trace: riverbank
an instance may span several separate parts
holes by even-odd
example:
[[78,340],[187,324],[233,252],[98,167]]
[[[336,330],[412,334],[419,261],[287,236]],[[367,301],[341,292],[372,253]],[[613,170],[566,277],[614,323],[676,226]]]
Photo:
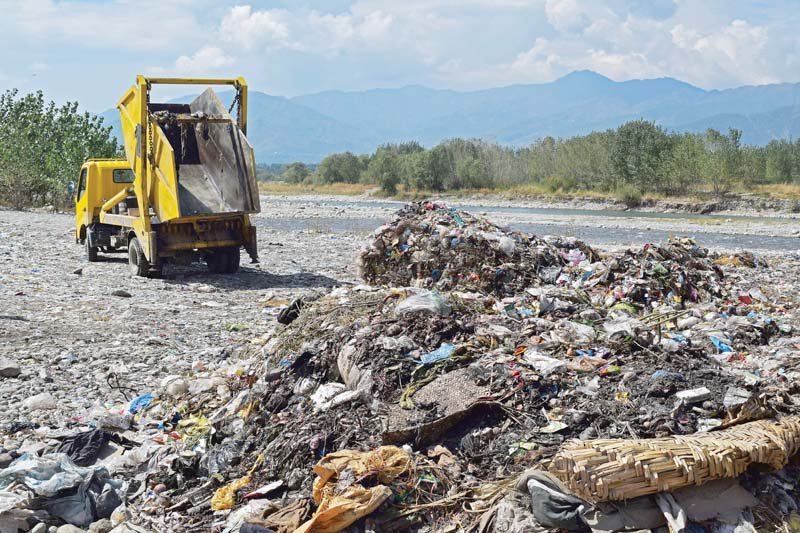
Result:
[[259,188],[262,194],[269,195],[306,196],[323,196],[334,195],[376,200],[405,201],[435,197],[455,203],[474,205],[532,207],[560,209],[611,210],[631,210],[649,212],[754,216],[768,215],[777,217],[800,218],[800,188],[790,185],[760,187],[751,192],[738,192],[719,197],[709,194],[681,197],[644,196],[639,206],[630,207],[610,193],[594,191],[580,191],[573,193],[551,193],[532,187],[518,187],[502,190],[469,190],[438,192],[417,191],[411,192],[400,191],[396,196],[386,196],[375,185],[335,183],[326,185],[293,184],[282,182],[259,182]]

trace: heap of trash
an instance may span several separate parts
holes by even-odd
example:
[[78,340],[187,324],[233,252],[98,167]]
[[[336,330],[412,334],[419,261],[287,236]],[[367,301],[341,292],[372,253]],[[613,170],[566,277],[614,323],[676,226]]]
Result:
[[359,261],[365,285],[347,286],[303,297],[285,306],[272,335],[254,339],[241,360],[194,368],[190,376],[172,376],[126,405],[99,406],[59,434],[36,434],[36,428],[17,428],[20,438],[44,443],[0,471],[0,518],[24,531],[39,521],[56,520],[81,526],[106,518],[115,531],[333,532],[338,531],[541,531],[553,529],[610,531],[667,527],[674,531],[753,531],[757,528],[800,527],[800,501],[793,458],[800,447],[800,377],[795,362],[800,339],[788,320],[790,301],[756,281],[770,266],[750,253],[716,255],[687,238],[611,253],[598,251],[575,239],[527,236],[436,202],[413,203],[371,235]]

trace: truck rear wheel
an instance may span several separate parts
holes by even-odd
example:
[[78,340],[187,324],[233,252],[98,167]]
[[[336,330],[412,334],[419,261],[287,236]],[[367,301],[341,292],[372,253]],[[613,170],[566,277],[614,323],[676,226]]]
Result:
[[205,259],[210,272],[215,273],[235,273],[239,270],[240,256],[240,252],[239,248],[228,248],[215,250],[207,255]]
[[99,262],[98,253],[98,247],[90,246],[90,241],[88,235],[86,236],[85,241],[87,260],[90,262]]
[[142,277],[147,277],[149,272],[150,266],[139,243],[137,237],[132,237],[129,242],[128,248],[129,266],[131,274]]

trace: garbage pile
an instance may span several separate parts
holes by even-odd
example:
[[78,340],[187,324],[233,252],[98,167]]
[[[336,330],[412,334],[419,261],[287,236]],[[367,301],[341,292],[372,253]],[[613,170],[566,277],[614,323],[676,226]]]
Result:
[[[742,460],[782,467],[798,447],[795,418],[800,412],[796,358],[800,340],[789,321],[794,303],[758,281],[769,279],[769,266],[751,254],[718,255],[685,238],[621,252],[601,253],[574,239],[529,237],[432,201],[403,208],[395,221],[376,230],[360,259],[366,285],[342,287],[287,303],[273,334],[252,340],[247,359],[194,368],[191,376],[172,376],[126,405],[100,407],[74,425],[111,432],[122,440],[106,458],[102,453],[90,468],[106,468],[94,486],[120,479],[127,485],[111,485],[124,502],[111,518],[116,527],[197,531],[417,531],[527,531],[551,528],[611,530],[653,528],[668,524],[676,530],[701,521],[714,531],[768,527],[799,515],[800,496],[791,480],[798,472],[792,462],[776,474],[748,470]],[[695,452],[726,430],[738,438],[778,434],[783,438],[730,449],[708,445],[709,462]],[[609,506],[601,495],[605,487],[642,497]],[[0,514],[26,504],[2,491]],[[650,485],[640,492],[615,476]],[[587,477],[573,484],[568,477],[575,467]],[[18,459],[0,474],[0,484],[18,463],[31,457]],[[659,480],[681,478],[680,491]],[[35,428],[20,428],[20,434],[34,435]]]
[[523,233],[505,230],[486,219],[453,209],[436,202],[419,202],[410,204],[398,212],[398,217],[393,223],[377,228],[371,237],[368,247],[360,257],[360,272],[366,282],[373,285],[388,285],[400,287],[413,285],[448,290],[467,288],[488,292],[513,294],[543,280],[556,281],[564,265],[595,258],[597,253],[587,245],[574,239],[542,239]]

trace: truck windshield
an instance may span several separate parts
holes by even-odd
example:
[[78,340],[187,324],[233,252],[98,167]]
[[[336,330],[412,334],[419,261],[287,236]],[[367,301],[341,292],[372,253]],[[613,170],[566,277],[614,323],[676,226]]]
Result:
[[113,171],[113,183],[134,183],[134,175],[131,169],[117,169]]

